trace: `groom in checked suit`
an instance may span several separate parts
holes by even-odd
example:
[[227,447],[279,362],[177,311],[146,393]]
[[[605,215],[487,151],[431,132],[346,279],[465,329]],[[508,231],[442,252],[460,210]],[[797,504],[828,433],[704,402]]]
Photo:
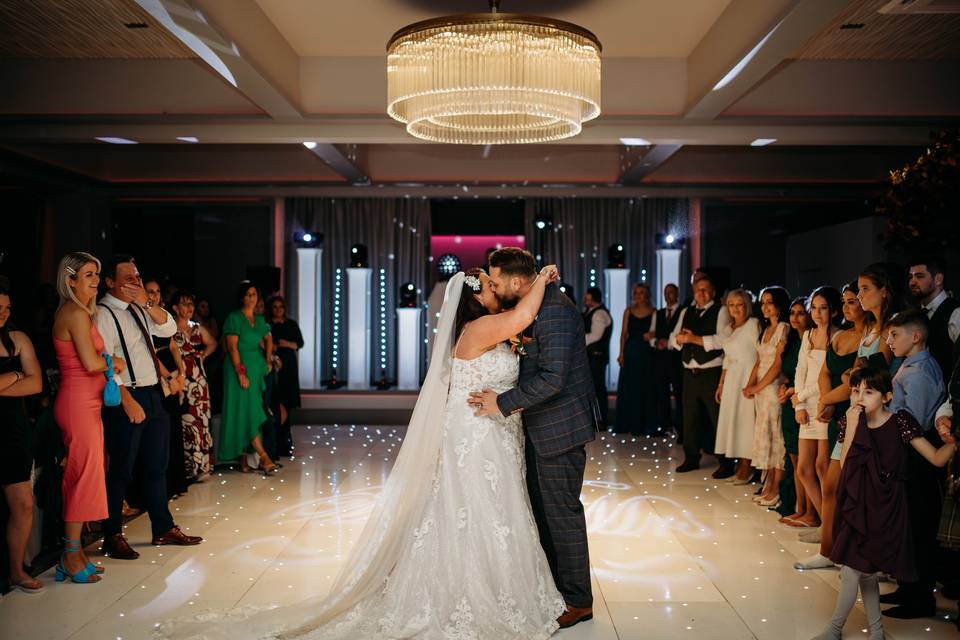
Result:
[[[598,410],[585,344],[584,322],[577,308],[556,285],[548,285],[535,323],[525,331],[522,343],[518,386],[500,394],[489,390],[472,393],[470,401],[481,415],[522,413],[526,442],[526,468],[528,491],[540,538],[557,587],[565,599],[567,609],[557,620],[562,629],[592,618],[592,602],[586,522],[580,498],[586,462],[585,444],[595,439]],[[491,284],[503,308],[512,308],[528,291],[537,273],[533,256],[527,251],[517,248],[503,248],[491,254],[489,261]]]

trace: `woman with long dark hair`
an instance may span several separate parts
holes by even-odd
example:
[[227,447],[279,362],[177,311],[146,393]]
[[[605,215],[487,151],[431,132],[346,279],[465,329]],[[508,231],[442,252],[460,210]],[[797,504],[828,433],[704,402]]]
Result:
[[276,385],[274,403],[278,405],[279,415],[275,416],[278,422],[277,439],[277,448],[280,456],[289,456],[292,452],[292,441],[290,429],[289,411],[301,407],[298,362],[297,353],[305,344],[298,324],[287,316],[286,300],[281,295],[274,295],[267,301],[265,309],[268,315],[272,336],[280,362]]
[[[796,521],[811,522],[815,521],[815,516],[810,508],[797,470],[799,441],[799,427],[791,401],[795,391],[794,382],[802,338],[812,325],[807,308],[807,297],[801,296],[796,298],[790,303],[789,314],[790,331],[788,332],[786,342],[781,344],[781,360],[782,372],[785,378],[778,391],[778,399],[781,405],[781,427],[790,464],[789,470],[785,470],[785,479],[788,474],[792,483],[795,498],[793,507],[782,505],[780,512],[785,515],[780,519],[780,523],[789,524]],[[785,503],[791,502],[783,496],[790,490],[781,485],[780,494]]]

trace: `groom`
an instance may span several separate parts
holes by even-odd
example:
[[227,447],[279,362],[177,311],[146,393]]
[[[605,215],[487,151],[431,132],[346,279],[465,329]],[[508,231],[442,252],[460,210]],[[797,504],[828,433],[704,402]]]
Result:
[[[548,285],[535,323],[526,330],[519,351],[521,356],[518,386],[500,394],[488,389],[472,393],[469,401],[477,410],[478,416],[500,413],[505,416],[522,411],[526,437],[526,465],[528,490],[541,541],[557,587],[565,599],[567,609],[557,620],[562,629],[592,618],[592,600],[586,522],[580,498],[586,461],[585,444],[595,439],[597,407],[585,345],[584,324],[578,309],[556,285]],[[502,248],[489,257],[490,284],[504,309],[512,308],[530,290],[537,273],[533,256],[527,251],[517,248]]]

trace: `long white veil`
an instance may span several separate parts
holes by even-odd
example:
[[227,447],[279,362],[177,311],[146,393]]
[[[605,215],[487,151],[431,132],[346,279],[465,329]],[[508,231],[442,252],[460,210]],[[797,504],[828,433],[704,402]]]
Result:
[[438,462],[443,430],[442,418],[448,395],[454,343],[454,328],[464,277],[461,271],[451,278],[446,287],[428,370],[394,466],[363,530],[340,572],[328,596],[306,600],[297,604],[266,610],[256,607],[221,614],[210,612],[192,620],[171,621],[158,626],[156,637],[186,640],[235,640],[242,638],[265,640],[291,640],[304,637],[381,590],[419,520],[431,493],[433,480]]

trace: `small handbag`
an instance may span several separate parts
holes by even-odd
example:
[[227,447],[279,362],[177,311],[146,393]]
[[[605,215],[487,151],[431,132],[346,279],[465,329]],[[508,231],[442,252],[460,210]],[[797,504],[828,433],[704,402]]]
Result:
[[102,353],[107,365],[107,368],[104,373],[106,379],[106,383],[103,392],[103,402],[105,406],[118,406],[121,402],[120,389],[115,379],[112,359],[111,355],[107,353]]

